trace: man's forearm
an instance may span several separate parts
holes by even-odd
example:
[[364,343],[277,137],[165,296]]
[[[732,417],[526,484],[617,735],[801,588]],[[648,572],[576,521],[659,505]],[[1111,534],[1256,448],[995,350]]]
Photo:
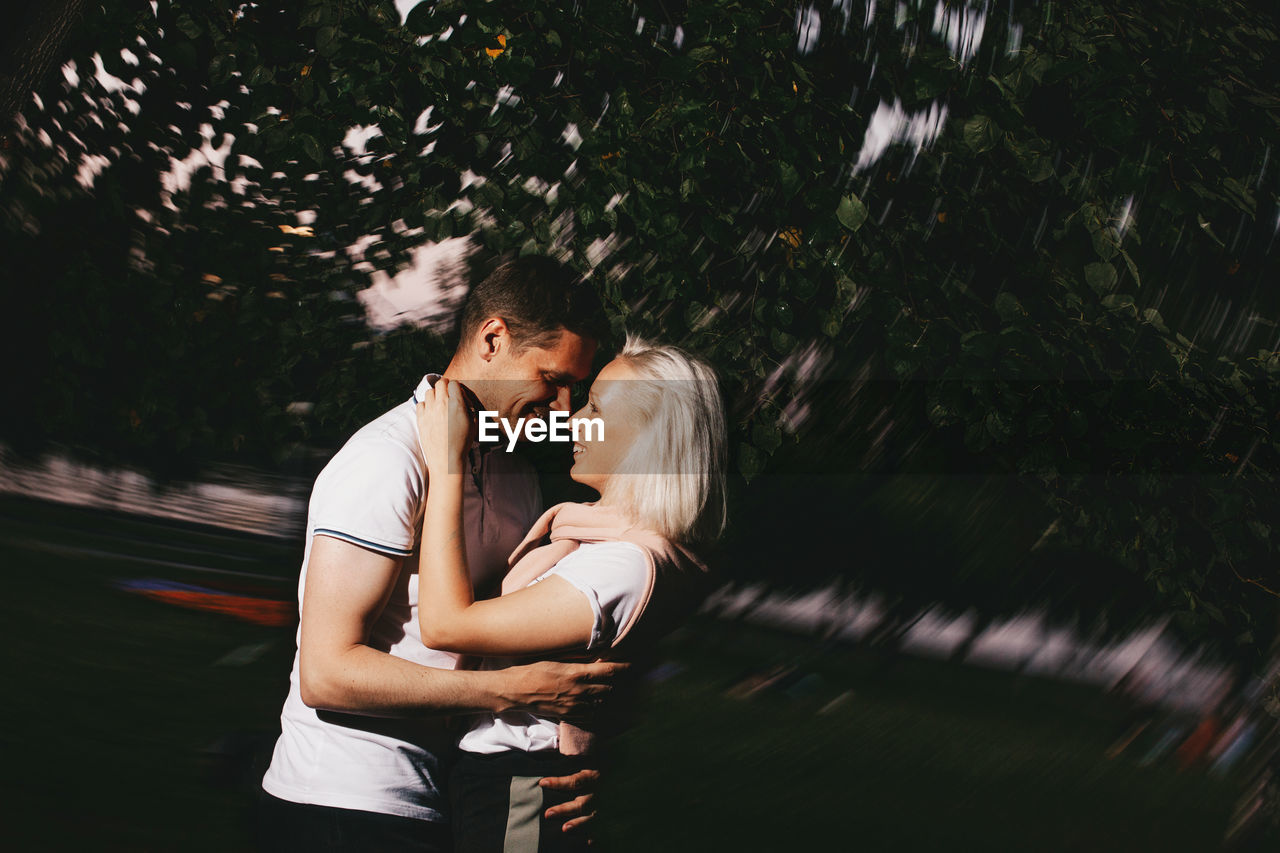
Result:
[[376,716],[407,716],[507,710],[510,706],[501,672],[455,671],[423,666],[362,645],[356,645],[317,660],[304,649],[300,662],[302,700],[313,708]]
[[300,685],[302,700],[310,707],[375,716],[410,716],[522,709],[546,715],[560,715],[572,710],[584,699],[607,689],[596,682],[614,672],[614,665],[538,662],[497,671],[457,671],[422,666],[367,646],[376,619],[384,610],[402,570],[400,562],[328,536],[316,536],[308,569],[300,629]]
[[411,716],[506,709],[498,692],[501,680],[495,672],[457,671],[423,666],[368,646],[370,637],[405,569],[400,559],[364,549],[332,536],[315,536],[308,566],[299,632],[300,686],[303,701],[310,707],[377,716]]

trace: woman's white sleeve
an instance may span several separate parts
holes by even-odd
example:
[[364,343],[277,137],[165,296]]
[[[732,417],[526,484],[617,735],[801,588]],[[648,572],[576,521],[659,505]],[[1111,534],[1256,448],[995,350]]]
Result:
[[588,650],[606,649],[612,644],[620,626],[627,624],[648,590],[650,571],[648,558],[639,546],[626,542],[608,542],[584,545],[558,563],[550,573],[564,578],[586,596],[593,612],[593,625]]

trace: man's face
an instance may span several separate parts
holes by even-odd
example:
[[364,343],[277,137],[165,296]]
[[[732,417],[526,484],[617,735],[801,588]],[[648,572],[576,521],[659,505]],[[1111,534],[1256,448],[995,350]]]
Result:
[[597,346],[596,341],[565,330],[548,348],[528,347],[513,355],[507,350],[496,355],[492,368],[491,399],[485,402],[511,423],[533,416],[545,417],[549,410],[569,411],[571,386],[588,377]]

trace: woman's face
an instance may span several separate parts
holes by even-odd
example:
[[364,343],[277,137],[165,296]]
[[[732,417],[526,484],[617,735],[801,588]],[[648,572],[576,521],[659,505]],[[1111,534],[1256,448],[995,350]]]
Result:
[[[572,419],[598,419],[604,424],[603,439],[599,438],[599,429],[590,430],[583,424],[573,448],[574,462],[569,474],[571,478],[602,493],[609,477],[617,472],[639,433],[645,418],[633,398],[632,381],[640,378],[626,362],[616,359],[603,368],[592,385],[587,403],[572,415]],[[584,440],[589,435],[593,440]]]

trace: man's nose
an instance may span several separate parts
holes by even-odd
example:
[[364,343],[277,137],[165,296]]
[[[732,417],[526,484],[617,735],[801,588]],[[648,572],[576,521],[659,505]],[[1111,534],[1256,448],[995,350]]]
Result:
[[558,389],[555,397],[548,405],[549,409],[559,411],[570,411],[571,399],[570,388],[566,387],[562,387]]

